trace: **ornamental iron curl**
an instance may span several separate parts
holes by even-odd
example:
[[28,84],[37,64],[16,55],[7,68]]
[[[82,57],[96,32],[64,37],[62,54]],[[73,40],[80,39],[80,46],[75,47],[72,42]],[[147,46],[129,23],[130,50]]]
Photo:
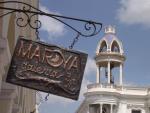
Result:
[[[0,9],[1,9],[9,11],[4,14],[0,15],[0,17],[3,17],[9,14],[17,12],[22,14],[25,15],[26,18],[20,17],[17,18],[16,21],[17,26],[22,27],[27,27],[28,24],[29,26],[29,27],[35,30],[35,33],[38,39],[39,39],[38,33],[39,35],[38,29],[41,28],[42,24],[41,22],[36,16],[40,15],[43,16],[47,16],[56,20],[62,23],[74,31],[77,35],[70,46],[68,47],[71,49],[72,49],[74,45],[78,40],[80,36],[85,37],[91,37],[96,35],[101,31],[102,27],[102,23],[100,23],[92,21],[86,20],[75,18],[64,16],[53,14],[47,13],[42,11],[38,9],[33,6],[23,2],[15,1],[7,1],[3,2],[0,2]],[[63,20],[69,20],[73,21],[80,22],[84,23],[84,32],[79,30],[66,22]],[[14,5],[23,6],[20,8],[18,8],[4,7],[4,5],[12,5],[10,4]]]

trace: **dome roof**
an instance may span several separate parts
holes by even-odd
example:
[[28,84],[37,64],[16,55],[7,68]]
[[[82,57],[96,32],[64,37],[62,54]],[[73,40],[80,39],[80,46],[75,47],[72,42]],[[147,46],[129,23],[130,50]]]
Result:
[[99,54],[97,53],[104,52],[118,52],[122,54],[124,53],[123,50],[122,42],[119,40],[115,34],[115,28],[111,26],[107,26],[106,28],[105,26],[104,32],[105,30],[105,35],[104,36],[99,42],[96,53]]

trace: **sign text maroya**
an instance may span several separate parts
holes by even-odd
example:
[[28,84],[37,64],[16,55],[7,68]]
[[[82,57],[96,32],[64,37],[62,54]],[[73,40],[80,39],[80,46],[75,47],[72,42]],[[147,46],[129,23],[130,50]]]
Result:
[[49,45],[44,43],[31,41],[30,40],[22,39],[18,39],[17,43],[9,70],[7,78],[7,82],[8,82],[31,88],[42,91],[51,93],[69,98],[74,99],[76,100],[78,97],[80,89],[85,66],[87,58],[87,54],[81,53],[82,52],[73,51],[66,49],[64,49],[54,45]]

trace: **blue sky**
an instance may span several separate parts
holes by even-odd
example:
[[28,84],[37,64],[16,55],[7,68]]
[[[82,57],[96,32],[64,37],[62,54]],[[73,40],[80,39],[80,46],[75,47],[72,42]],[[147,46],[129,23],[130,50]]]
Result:
[[[122,41],[124,49],[125,54],[127,59],[126,59],[124,67],[124,84],[136,85],[134,84],[141,85],[146,85],[150,86],[150,59],[149,61],[150,55],[150,25],[150,1],[148,0],[89,0],[63,0],[59,1],[55,0],[39,0],[41,10],[51,13],[59,14],[61,15],[84,19],[97,21],[103,23],[104,26],[109,25],[115,25],[116,27],[117,37]],[[89,56],[84,76],[84,79],[82,83],[82,87],[80,97],[78,101],[75,101],[61,97],[50,95],[48,101],[41,104],[39,108],[39,113],[74,113],[77,109],[81,103],[83,99],[83,94],[86,90],[86,85],[90,83],[94,83],[96,78],[95,69],[95,64],[93,59],[95,55],[95,51],[99,40],[103,37],[104,34],[103,29],[99,34],[93,37],[89,38],[80,38],[79,42],[75,45],[74,49],[86,52]],[[40,17],[43,26],[40,31],[40,36],[42,40],[48,43],[56,44],[64,47],[68,47],[75,36],[75,33],[64,25],[46,17]],[[78,28],[83,27],[82,25],[74,23],[69,21],[73,25],[77,25]],[[44,95],[46,94],[41,94]]]

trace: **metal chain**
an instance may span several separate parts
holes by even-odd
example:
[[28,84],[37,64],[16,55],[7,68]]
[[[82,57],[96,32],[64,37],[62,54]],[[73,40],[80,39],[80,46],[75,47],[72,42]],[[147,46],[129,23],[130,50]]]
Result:
[[38,41],[40,41],[39,32],[37,28],[35,31],[35,34]]
[[47,101],[49,96],[49,92],[45,97],[45,101]]
[[39,95],[40,101],[39,99],[40,102],[38,103],[43,103],[43,102],[48,100],[49,93],[48,92],[44,99],[43,98],[39,91],[35,92]]
[[[40,106],[40,104],[48,100],[49,92],[45,97],[44,99],[40,93],[40,91],[36,91],[36,96],[40,97],[39,98],[39,102],[35,104],[38,104],[36,105]],[[33,111],[29,112],[31,113],[35,113],[36,112],[36,108],[34,108]]]
[[69,47],[69,49],[73,49],[73,48],[75,44],[75,42],[76,44],[79,39],[80,34],[79,31],[76,37],[75,37],[73,41]]

